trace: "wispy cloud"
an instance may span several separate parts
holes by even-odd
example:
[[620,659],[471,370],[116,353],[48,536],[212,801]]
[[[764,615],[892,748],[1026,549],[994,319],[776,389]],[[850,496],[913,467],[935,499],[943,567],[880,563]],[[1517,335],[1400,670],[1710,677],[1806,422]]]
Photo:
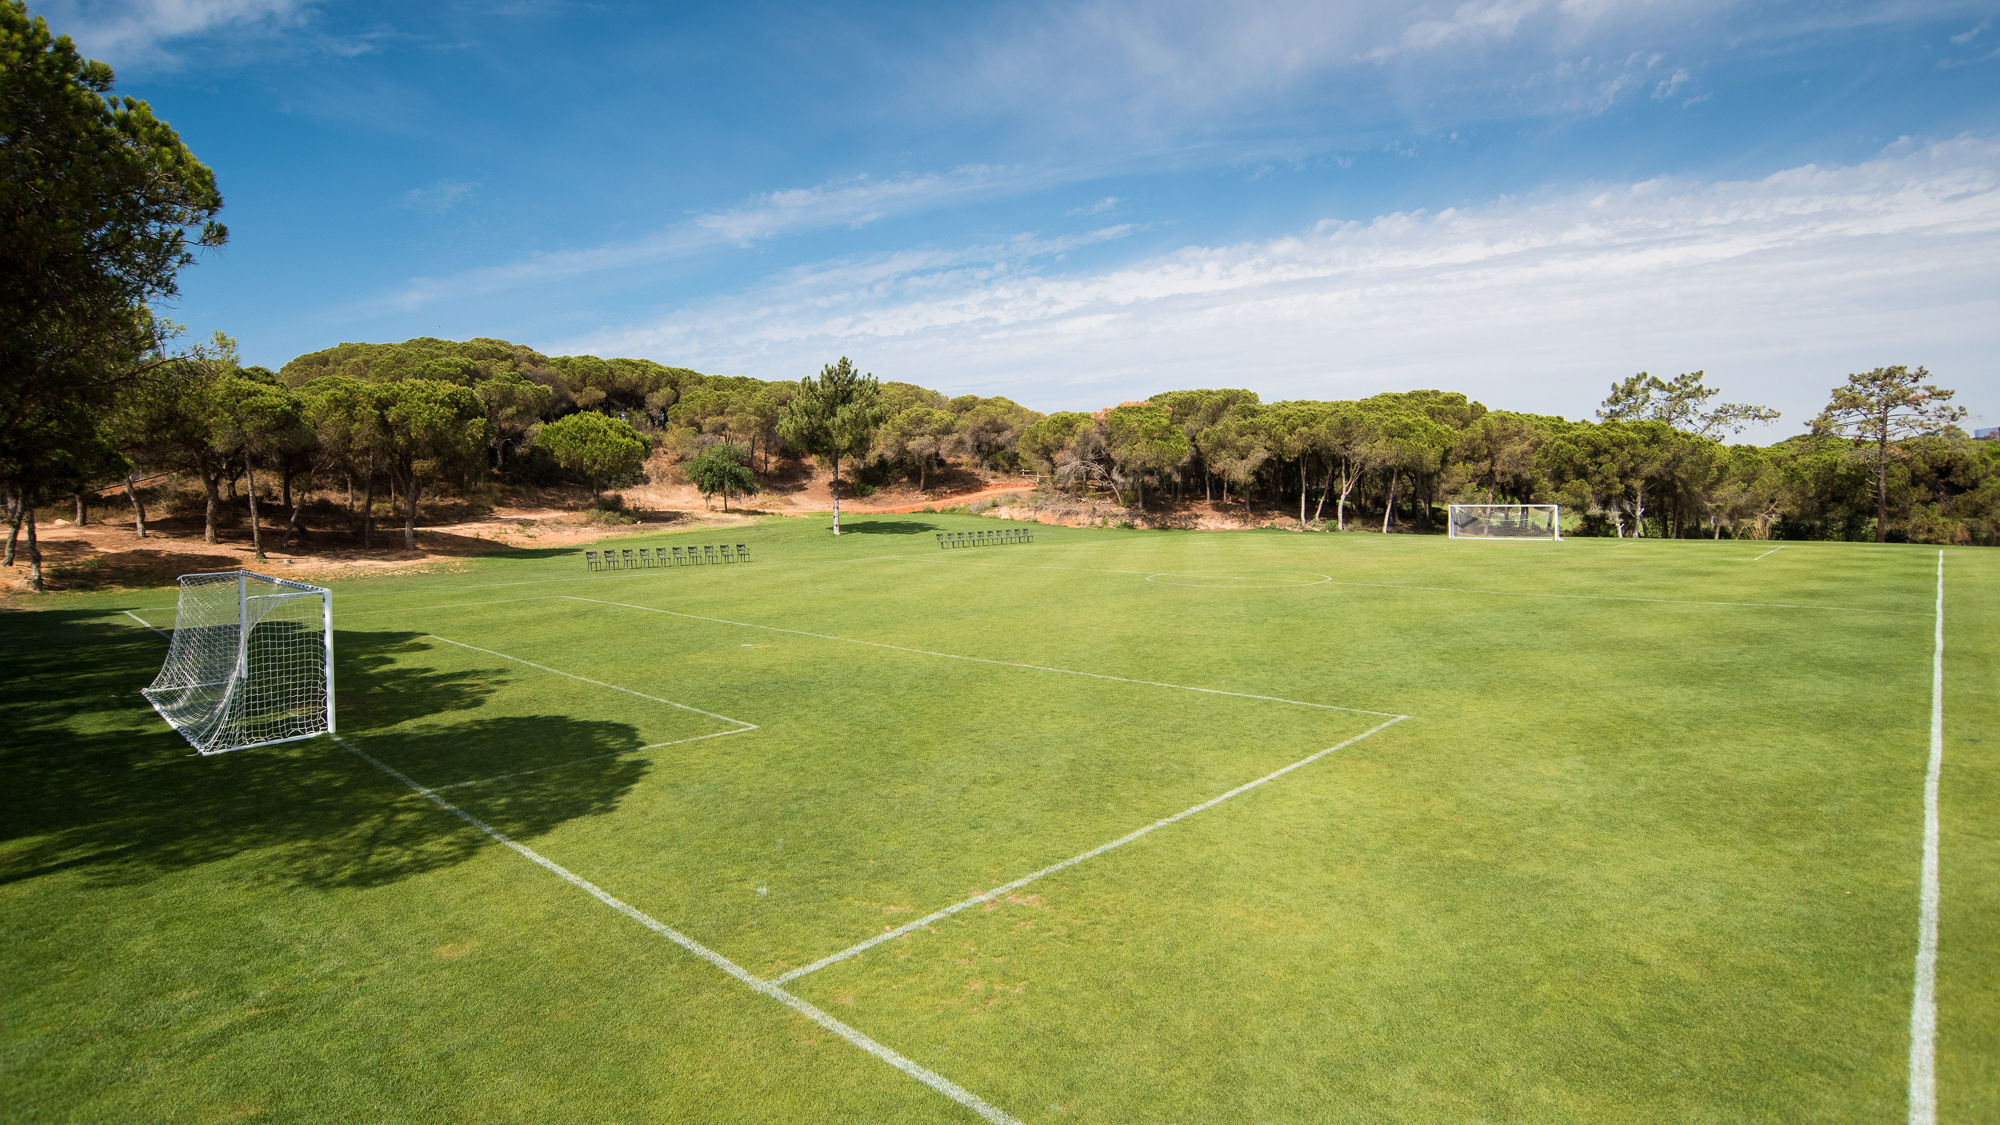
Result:
[[57,28],[71,35],[86,55],[115,63],[175,67],[186,61],[174,48],[174,43],[220,32],[270,32],[299,26],[313,13],[313,0],[54,0],[36,6]]
[[391,310],[412,311],[443,299],[457,299],[571,277],[632,268],[728,246],[742,247],[796,232],[842,226],[858,227],[889,216],[1031,189],[1060,177],[1055,171],[968,165],[949,172],[885,178],[858,177],[812,187],[764,193],[728,208],[696,214],[630,242],[574,250],[538,252],[515,261],[440,278],[413,278],[393,293],[364,303],[356,315]]
[[2000,317],[2000,139],[1968,137],[1934,144],[1902,143],[1860,166],[1794,168],[1754,181],[1700,183],[1668,179],[1495,200],[1473,208],[1394,213],[1363,222],[1329,220],[1289,237],[1225,247],[1197,247],[1103,271],[1049,275],[1005,247],[915,251],[795,270],[751,291],[684,309],[655,322],[560,343],[561,349],[646,355],[716,371],[782,377],[837,354],[853,354],[888,376],[1014,396],[1043,405],[1076,405],[1223,379],[1284,394],[1325,395],[1409,385],[1450,385],[1519,408],[1579,413],[1612,377],[1641,368],[1712,370],[1735,392],[1798,412],[1845,370],[1896,362],[1975,363],[1950,374],[1962,381],[1992,379],[1988,326]]
[[1089,204],[1071,209],[1065,212],[1066,217],[1072,217],[1102,214],[1111,212],[1123,201],[1117,197],[1108,196]]
[[470,195],[479,184],[449,180],[442,180],[426,187],[411,189],[394,198],[393,203],[396,207],[439,213],[451,210]]
[[1446,19],[1420,19],[1406,27],[1396,44],[1377,47],[1362,57],[1372,60],[1385,59],[1403,51],[1433,49],[1451,42],[1474,38],[1506,38],[1513,35],[1522,20],[1544,7],[1538,0],[1495,0],[1489,3],[1464,2]]

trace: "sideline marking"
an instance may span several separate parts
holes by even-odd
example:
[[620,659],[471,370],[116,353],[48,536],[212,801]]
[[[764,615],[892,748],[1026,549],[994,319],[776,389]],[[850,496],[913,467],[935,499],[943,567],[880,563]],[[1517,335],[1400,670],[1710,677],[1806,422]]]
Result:
[[1943,607],[1944,551],[1938,553],[1929,756],[1924,795],[1925,818],[1920,886],[1919,936],[1912,1003],[1909,1069],[1908,1122],[1912,1125],[1934,1125],[1936,1118],[1935,1057],[1936,1018],[1935,985],[1938,935],[1939,879],[1939,815],[1938,802],[1943,750],[1942,731],[1943,648],[1944,644]]
[[[1419,586],[1373,583],[1332,581],[1332,585],[1352,587],[1396,589],[1501,596],[1547,598],[1574,600],[1606,600],[1624,602],[1732,607],[1773,608],[1920,616],[1920,612],[1850,607],[1780,603],[1755,603],[1590,595],[1577,595]],[[948,562],[952,565],[993,567],[1009,569],[1056,569],[1118,574],[1137,574],[1145,572],[1088,568],[1025,567],[1008,564],[973,562],[961,562],[945,559],[931,559],[926,556],[885,556],[909,561]]]
[[885,1046],[775,984],[761,980],[714,951],[626,903],[511,838],[384,763],[362,751],[337,734],[329,735],[336,743],[476,829],[611,908],[711,964],[757,992],[775,1000],[867,1052],[998,1125],[1022,1125],[1015,1118],[949,1080]]
[[1380,732],[1409,716],[1397,716],[1358,735],[1169,817],[1157,821],[1110,842],[891,930],[885,931],[849,948],[777,977],[774,982],[783,984],[857,955],[875,946],[941,920],[976,905],[987,902],[1042,878],[1098,856],[1267,783]]
[[744,627],[937,657],[1000,666],[1065,674],[1145,686],[1151,686],[1377,716],[1400,720],[1410,716],[1370,710],[1309,702],[1209,688],[1134,679],[1118,676],[954,654],[778,627],[715,618],[650,607],[561,594],[564,599],[637,610],[739,627]]

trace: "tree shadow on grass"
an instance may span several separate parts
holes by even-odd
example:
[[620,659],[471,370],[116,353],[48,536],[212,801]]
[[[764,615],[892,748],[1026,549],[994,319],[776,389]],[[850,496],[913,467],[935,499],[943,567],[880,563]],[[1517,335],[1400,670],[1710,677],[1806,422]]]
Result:
[[[10,778],[0,830],[0,883],[13,883],[69,870],[98,885],[132,885],[205,864],[249,860],[233,877],[315,888],[378,886],[462,862],[491,841],[326,737],[200,758],[137,694],[155,675],[167,646],[152,633],[111,623],[104,611],[40,611],[0,615],[0,642],[8,652],[37,654],[0,667],[0,758]],[[547,715],[481,718],[475,712],[503,680],[496,670],[445,671],[400,666],[395,657],[424,642],[409,633],[356,634],[341,632],[336,684],[355,714],[341,714],[343,738],[392,767],[451,752],[433,744],[525,747],[569,760],[631,751],[643,744],[629,724]],[[482,819],[510,837],[529,840],[573,819],[612,811],[650,767],[642,760],[614,757],[511,780],[493,795],[482,789]],[[448,723],[410,723],[411,718],[441,715]]]
[[899,521],[877,520],[861,521],[843,521],[842,534],[887,535],[913,535],[940,530],[940,525],[914,520]]

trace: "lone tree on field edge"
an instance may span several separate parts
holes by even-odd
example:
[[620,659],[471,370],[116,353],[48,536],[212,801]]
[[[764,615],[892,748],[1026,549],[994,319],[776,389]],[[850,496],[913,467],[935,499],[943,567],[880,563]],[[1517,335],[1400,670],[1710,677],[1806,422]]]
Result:
[[1829,407],[1811,423],[1813,433],[1849,437],[1860,450],[1862,458],[1872,462],[1876,477],[1877,511],[1875,542],[1884,542],[1887,528],[1887,470],[1893,444],[1907,437],[1936,432],[1966,416],[1964,408],[1947,405],[1956,392],[1920,382],[1930,375],[1921,365],[1913,372],[1898,364],[1848,376],[1848,386],[1834,389]]
[[544,427],[537,441],[566,469],[582,471],[590,478],[594,502],[601,494],[601,481],[608,477],[613,478],[637,472],[649,450],[647,439],[625,421],[594,412],[586,411],[565,417]]
[[870,374],[859,374],[845,355],[836,364],[824,366],[818,379],[802,378],[797,395],[787,405],[777,425],[780,436],[791,445],[830,463],[832,474],[833,532],[839,535],[839,459],[861,455],[871,447],[874,431],[884,423],[887,412],[881,401],[880,383]]
[[757,482],[749,463],[751,454],[746,446],[734,443],[719,443],[709,447],[683,465],[683,471],[688,478],[706,497],[721,492],[723,499],[723,510],[728,512],[728,500],[732,492],[741,495],[756,492]]

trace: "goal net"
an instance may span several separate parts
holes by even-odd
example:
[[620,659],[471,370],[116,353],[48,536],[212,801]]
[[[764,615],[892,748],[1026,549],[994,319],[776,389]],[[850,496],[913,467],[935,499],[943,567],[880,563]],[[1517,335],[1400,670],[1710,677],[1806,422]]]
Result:
[[156,709],[198,752],[209,754],[306,738],[334,729],[331,610],[330,590],[243,571],[182,576],[174,626],[165,663],[154,682],[143,693]]
[[1448,515],[1448,535],[1452,538],[1472,538],[1560,540],[1560,508],[1556,505],[1474,505],[1450,505]]

